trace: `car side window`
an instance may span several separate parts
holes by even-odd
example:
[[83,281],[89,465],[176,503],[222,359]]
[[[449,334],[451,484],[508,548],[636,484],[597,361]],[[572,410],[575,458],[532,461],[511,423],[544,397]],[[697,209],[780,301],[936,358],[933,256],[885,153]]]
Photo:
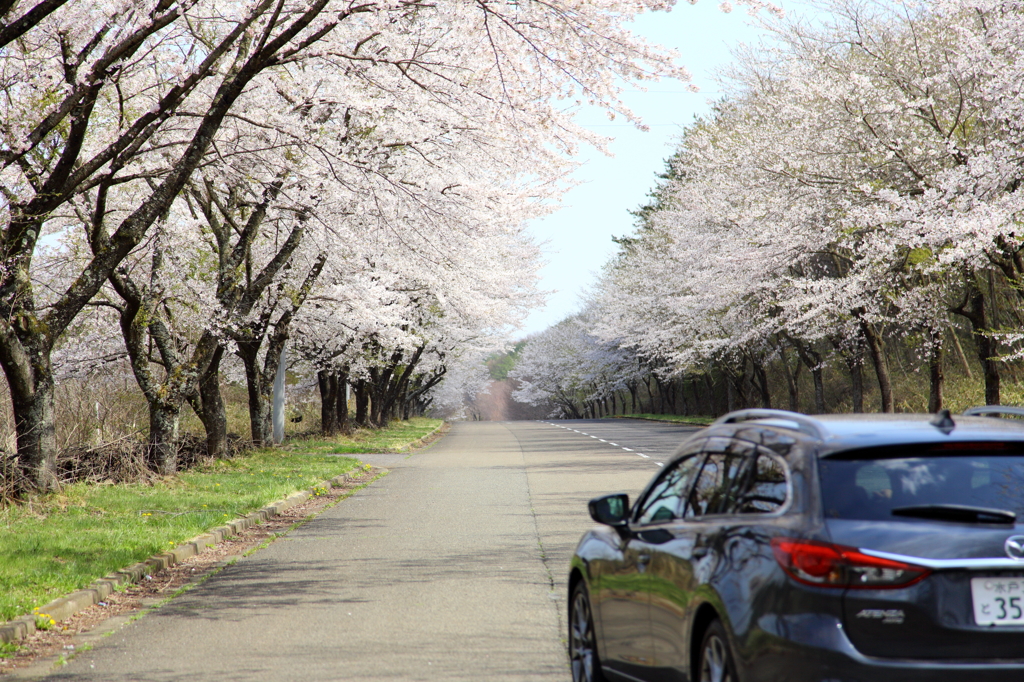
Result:
[[735,501],[735,508],[730,512],[744,514],[762,514],[776,512],[784,506],[789,494],[789,486],[785,464],[778,456],[762,452],[752,458],[746,474],[738,479],[736,492],[731,496]]
[[680,518],[682,514],[683,504],[699,470],[703,455],[693,455],[679,461],[662,475],[650,490],[643,502],[636,521],[641,524],[658,523]]
[[709,453],[702,467],[688,500],[683,518],[695,518],[708,515],[737,514],[764,514],[778,511],[786,504],[790,491],[787,468],[782,458],[767,450],[745,441],[734,440],[718,452]]
[[707,515],[726,513],[733,505],[731,495],[735,481],[742,472],[745,457],[739,454],[723,453],[710,453],[704,461],[696,481],[688,498],[683,518],[695,518]]

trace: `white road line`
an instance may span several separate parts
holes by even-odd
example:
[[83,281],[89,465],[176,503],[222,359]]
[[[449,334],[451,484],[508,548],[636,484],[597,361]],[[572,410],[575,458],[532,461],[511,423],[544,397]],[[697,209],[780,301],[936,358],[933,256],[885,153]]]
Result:
[[[588,436],[601,442],[616,447],[621,447],[622,450],[629,452],[635,452],[631,448],[620,446],[616,443],[610,442],[608,441],[575,429],[568,427],[555,424],[548,424],[550,425],[572,431],[581,435]],[[640,458],[650,459],[650,456],[642,453],[636,453]],[[660,462],[656,462],[657,466],[663,467],[664,463]]]

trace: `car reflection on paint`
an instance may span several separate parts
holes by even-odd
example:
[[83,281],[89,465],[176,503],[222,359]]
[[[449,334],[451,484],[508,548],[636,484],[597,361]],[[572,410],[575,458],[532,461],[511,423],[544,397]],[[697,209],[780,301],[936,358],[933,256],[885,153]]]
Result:
[[1024,680],[1024,527],[1024,421],[982,415],[1024,416],[1024,409],[992,407],[971,409],[964,415],[834,415],[813,417],[776,410],[747,410],[729,414],[684,442],[631,506],[626,494],[610,495],[590,501],[589,512],[600,525],[584,535],[572,560],[569,581],[569,653],[574,681],[611,680],[729,682],[871,682]]

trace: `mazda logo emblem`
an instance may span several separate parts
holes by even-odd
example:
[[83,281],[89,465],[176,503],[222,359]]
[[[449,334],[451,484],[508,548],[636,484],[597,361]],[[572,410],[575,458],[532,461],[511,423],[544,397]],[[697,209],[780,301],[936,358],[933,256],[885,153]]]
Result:
[[1019,561],[1024,561],[1024,535],[1015,535],[1010,537],[1005,541],[1004,546],[1005,552],[1009,558]]

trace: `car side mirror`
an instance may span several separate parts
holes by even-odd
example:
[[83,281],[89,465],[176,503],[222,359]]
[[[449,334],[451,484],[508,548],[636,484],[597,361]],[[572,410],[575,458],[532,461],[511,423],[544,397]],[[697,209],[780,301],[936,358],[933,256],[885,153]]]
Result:
[[598,523],[615,527],[622,527],[627,524],[629,512],[629,499],[627,494],[614,494],[593,499],[587,504],[591,518]]

